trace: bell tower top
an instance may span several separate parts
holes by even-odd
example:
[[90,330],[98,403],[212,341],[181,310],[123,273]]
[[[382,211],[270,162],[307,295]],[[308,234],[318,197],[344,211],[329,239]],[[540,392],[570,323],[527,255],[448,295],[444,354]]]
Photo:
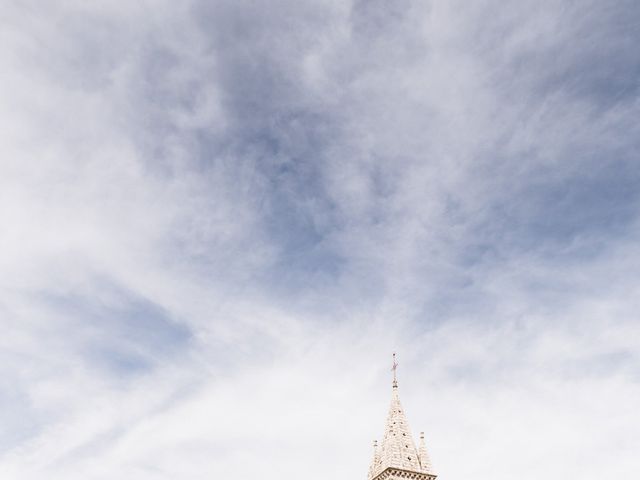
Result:
[[396,354],[394,352],[392,365],[393,377],[391,403],[388,414],[382,443],[374,442],[374,453],[368,476],[368,480],[393,480],[398,479],[429,480],[435,480],[436,476],[432,470],[424,439],[424,434],[421,432],[419,449],[415,444],[400,400],[398,391]]

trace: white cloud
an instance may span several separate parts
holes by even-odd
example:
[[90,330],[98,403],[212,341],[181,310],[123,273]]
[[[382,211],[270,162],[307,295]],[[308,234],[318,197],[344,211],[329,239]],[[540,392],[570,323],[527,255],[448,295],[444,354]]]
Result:
[[0,340],[0,477],[10,479],[196,479],[224,475],[242,478],[304,475],[308,478],[365,476],[373,437],[381,435],[389,391],[388,353],[399,351],[402,397],[415,433],[425,429],[434,463],[442,478],[626,478],[637,471],[639,377],[637,299],[637,114],[636,60],[623,28],[638,8],[620,3],[574,7],[551,2],[508,5],[421,2],[280,2],[265,7],[251,2],[159,3],[143,5],[66,3],[7,7],[1,54],[5,68],[0,80],[0,309],[3,334]]

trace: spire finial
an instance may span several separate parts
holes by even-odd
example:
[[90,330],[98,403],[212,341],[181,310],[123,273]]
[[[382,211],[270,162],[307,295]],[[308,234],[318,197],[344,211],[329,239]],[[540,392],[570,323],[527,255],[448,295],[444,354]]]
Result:
[[393,356],[393,362],[392,366],[393,376],[393,388],[397,388],[398,385],[397,384],[396,372],[398,364],[396,361],[396,354],[394,351]]

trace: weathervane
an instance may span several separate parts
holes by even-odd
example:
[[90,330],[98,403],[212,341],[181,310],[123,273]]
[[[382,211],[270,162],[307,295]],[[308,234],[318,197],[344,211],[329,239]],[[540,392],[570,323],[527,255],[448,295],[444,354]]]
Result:
[[396,372],[398,364],[396,361],[396,354],[394,351],[393,356],[393,363],[392,367],[393,375],[393,387],[396,388],[397,388],[397,383]]

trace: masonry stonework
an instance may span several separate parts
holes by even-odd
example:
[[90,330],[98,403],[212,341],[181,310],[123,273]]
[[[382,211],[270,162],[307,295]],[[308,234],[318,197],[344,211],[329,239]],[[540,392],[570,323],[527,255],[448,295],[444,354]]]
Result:
[[419,447],[416,448],[399,396],[395,370],[397,366],[394,353],[394,378],[392,386],[392,397],[384,433],[383,439],[380,445],[375,440],[373,458],[369,469],[368,480],[435,480],[437,476],[433,471],[423,435],[421,432]]

